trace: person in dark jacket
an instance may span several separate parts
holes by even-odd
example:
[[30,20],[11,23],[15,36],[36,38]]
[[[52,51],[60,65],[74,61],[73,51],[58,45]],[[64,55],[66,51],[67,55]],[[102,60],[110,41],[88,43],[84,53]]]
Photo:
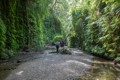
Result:
[[59,52],[60,42],[61,41],[56,41],[55,43],[56,49],[57,54]]

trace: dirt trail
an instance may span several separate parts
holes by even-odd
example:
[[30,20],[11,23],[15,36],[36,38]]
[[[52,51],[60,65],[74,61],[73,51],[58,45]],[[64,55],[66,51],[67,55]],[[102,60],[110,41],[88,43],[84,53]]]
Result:
[[11,74],[4,80],[78,80],[80,79],[80,75],[81,77],[86,71],[87,70],[91,67],[92,61],[93,56],[92,56],[85,54],[81,51],[77,49],[70,49],[72,53],[72,55],[65,55],[54,53],[50,53],[54,50],[46,50],[45,49],[44,54],[39,54],[38,56],[39,58],[32,60],[26,62],[21,64],[18,68],[12,71]]

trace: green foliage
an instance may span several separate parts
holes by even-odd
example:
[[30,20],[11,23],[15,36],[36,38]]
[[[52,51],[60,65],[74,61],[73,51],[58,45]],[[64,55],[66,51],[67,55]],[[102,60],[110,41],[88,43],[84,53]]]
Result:
[[9,44],[7,47],[8,49],[12,48],[11,49],[15,50],[19,47],[18,46],[16,39],[16,34],[15,36],[16,32],[15,23],[15,18],[16,4],[16,0],[13,0],[8,2],[9,7],[7,8],[9,8],[8,15],[6,15],[7,17],[7,21],[8,19],[6,26],[7,26],[7,30],[6,35],[7,33],[6,37],[7,35],[6,39],[7,37],[6,41],[8,45]]
[[119,47],[120,41],[119,33],[120,31],[120,14],[119,10],[120,10],[119,4],[119,0],[98,0],[100,1],[94,0],[85,0],[87,1],[83,1],[79,7],[79,9],[73,9],[72,14],[72,23],[74,30],[75,33],[77,38],[78,38],[78,42],[75,42],[76,40],[73,39],[73,41],[75,41],[70,43],[75,43],[75,44],[79,43],[79,47],[82,49],[92,53],[107,57],[111,58],[109,59],[114,59],[119,52],[120,54],[120,45]]
[[9,57],[6,53],[2,53],[1,52],[0,59],[5,60],[5,59],[9,59]]
[[[47,41],[45,42],[49,42],[49,40],[53,40],[53,39],[56,35],[57,34],[61,34],[62,30],[61,29],[61,23],[59,19],[53,15],[51,15],[49,16],[44,18],[44,22],[43,20],[44,24],[43,31],[45,36],[47,39],[46,38]],[[52,12],[51,14],[53,14]]]
[[6,35],[5,37],[6,31],[6,27],[2,20],[0,18],[0,59],[3,55],[5,54],[3,54],[5,50],[5,49],[6,44],[5,46],[6,39]]
[[[69,2],[69,0],[63,0],[59,1],[53,0],[1,0],[0,3],[0,58],[7,58],[11,57],[15,55],[15,51],[25,49],[33,49],[31,48],[37,49],[41,48],[46,43],[53,40],[53,41],[60,40],[64,38],[68,38],[68,45],[72,47],[80,47],[80,48],[89,52],[101,55],[107,56],[111,58],[113,58],[120,53],[120,45],[119,47],[120,41],[120,33],[119,35],[120,29],[120,0],[81,0],[74,0]],[[63,36],[60,35],[62,34]]]
[[62,35],[57,35],[53,38],[53,42],[60,41],[64,38],[63,37]]
[[120,57],[118,57],[114,59],[115,62],[119,62],[120,64]]
[[[54,13],[51,11],[52,7],[50,7],[50,4],[52,4],[52,1],[50,0],[14,0],[1,0],[0,3],[0,39],[0,58],[3,57],[8,59],[8,58],[13,56],[15,55],[15,51],[20,50],[30,49],[28,50],[32,49],[30,48],[38,49],[42,48],[44,44],[50,40],[52,40],[55,35],[57,34],[61,34],[61,23],[59,19],[55,16],[54,17]],[[45,21],[46,19],[48,23],[46,26]]]
[[[30,49],[29,50],[32,48],[36,49],[40,49],[45,44],[47,37],[45,33],[44,32],[44,28],[47,32],[47,30],[44,25],[44,19],[46,15],[50,15],[49,12],[50,12],[48,7],[51,2],[52,1],[44,0],[11,0],[7,1],[5,0],[1,0],[0,3],[0,59],[7,59],[15,55],[15,52],[18,50]],[[60,24],[60,21],[56,19],[58,18],[54,18],[54,22],[53,25],[58,27]],[[59,29],[57,28],[56,28],[57,30]],[[59,25],[55,25],[58,24],[59,24]],[[53,15],[52,13],[51,15]]]
[[14,56],[15,54],[16,53],[12,50],[10,50],[6,49],[5,52],[6,55],[8,55],[6,56],[10,58]]
[[93,47],[92,47],[91,51],[94,53],[101,55],[105,52],[105,50],[97,45]]
[[79,43],[78,44],[78,40],[77,36],[73,35],[69,37],[68,38],[67,42],[68,40],[68,46],[71,47],[77,47]]

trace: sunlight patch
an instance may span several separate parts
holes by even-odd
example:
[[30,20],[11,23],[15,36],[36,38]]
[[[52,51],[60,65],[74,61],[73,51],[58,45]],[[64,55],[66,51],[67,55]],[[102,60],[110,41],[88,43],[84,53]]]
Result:
[[78,64],[81,65],[85,65],[83,66],[88,67],[91,66],[87,64],[79,61],[74,60],[70,60],[65,62],[72,63]]
[[23,75],[21,74],[25,71],[20,71],[15,74],[17,75]]
[[92,60],[88,59],[82,59],[88,62],[92,62]]
[[73,51],[73,53],[83,54],[83,52],[77,51]]

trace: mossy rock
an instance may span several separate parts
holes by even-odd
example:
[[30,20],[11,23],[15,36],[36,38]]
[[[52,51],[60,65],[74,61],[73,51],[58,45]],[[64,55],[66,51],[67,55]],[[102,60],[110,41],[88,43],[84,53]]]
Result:
[[67,54],[71,55],[72,53],[71,54],[70,50],[64,48],[60,50],[60,53],[63,54]]

